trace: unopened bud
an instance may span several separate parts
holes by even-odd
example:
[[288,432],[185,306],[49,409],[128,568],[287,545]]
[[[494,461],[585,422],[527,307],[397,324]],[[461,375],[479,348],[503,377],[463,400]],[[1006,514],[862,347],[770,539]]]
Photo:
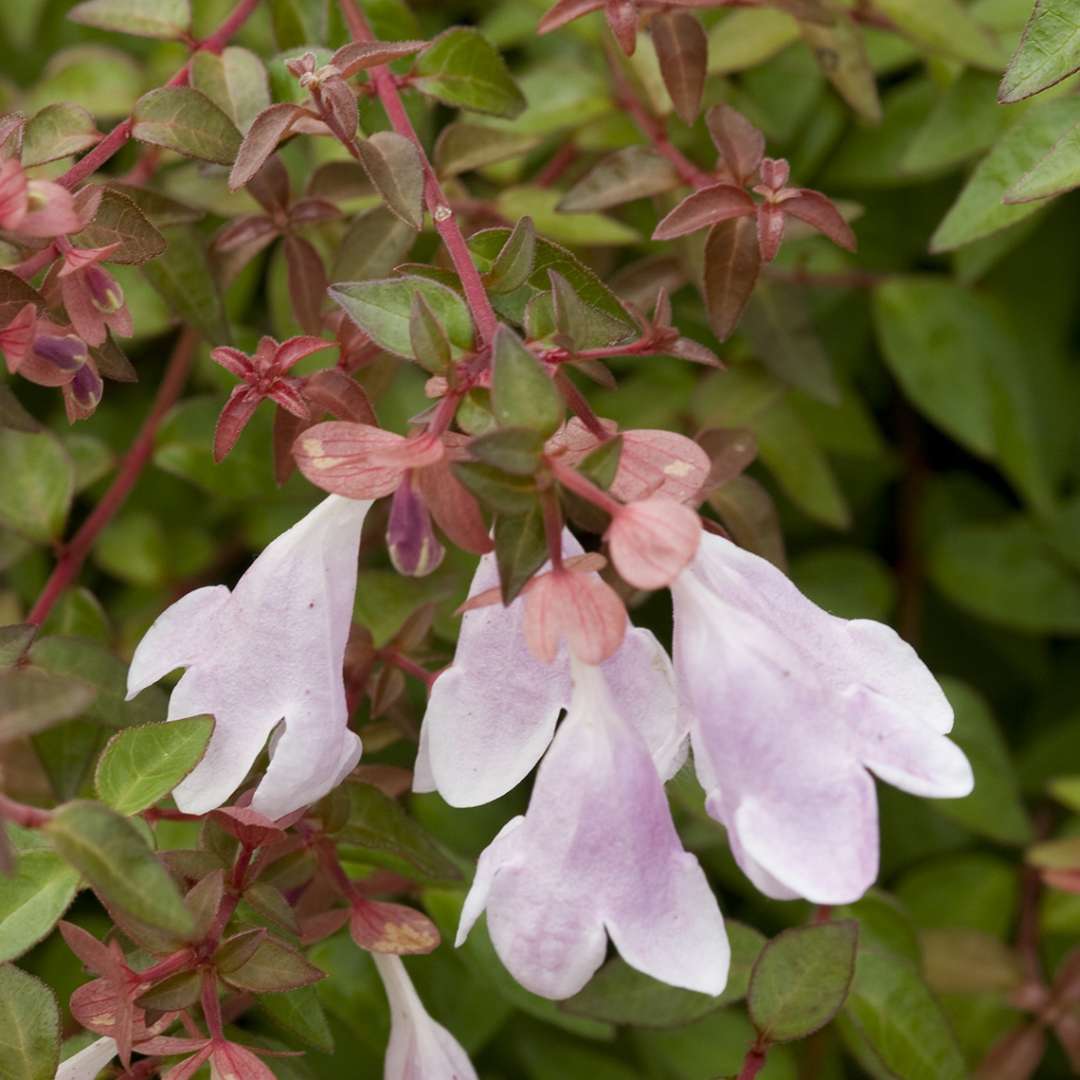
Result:
[[66,373],[78,372],[85,365],[88,358],[88,351],[85,342],[74,334],[60,335],[42,334],[34,339],[33,350],[37,357],[48,362],[60,371]]
[[630,584],[642,589],[657,589],[669,585],[692,559],[699,545],[701,533],[700,519],[694,509],[662,496],[627,504],[616,513],[606,534],[612,560],[620,575]]
[[393,495],[387,533],[387,543],[391,559],[398,572],[407,576],[421,577],[431,573],[439,566],[446,551],[435,534],[430,515],[426,505],[414,487],[411,474],[407,472]]
[[112,314],[120,310],[124,304],[124,293],[118,282],[106,271],[99,266],[95,264],[85,268],[85,280],[89,289],[94,306],[103,314]]

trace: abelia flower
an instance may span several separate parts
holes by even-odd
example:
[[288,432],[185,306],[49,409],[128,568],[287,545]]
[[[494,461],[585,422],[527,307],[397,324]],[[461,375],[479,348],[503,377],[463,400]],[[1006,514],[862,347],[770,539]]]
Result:
[[209,713],[216,719],[213,734],[202,761],[173,791],[177,806],[186,813],[203,814],[223,804],[242,782],[272,733],[282,727],[271,743],[269,768],[257,786],[250,804],[255,812],[277,819],[318,800],[351,772],[361,753],[359,738],[349,730],[342,664],[353,610],[360,531],[371,503],[331,496],[274,541],[259,556],[232,590],[220,585],[197,589],[176,602],[155,621],[136,649],[128,675],[129,698],[177,667],[188,668],[171,693],[167,720]]
[[257,407],[264,398],[269,398],[298,418],[306,420],[311,415],[303,395],[301,380],[287,376],[287,372],[303,358],[321,350],[333,347],[334,343],[317,337],[299,336],[280,343],[270,336],[263,336],[260,340],[255,353],[250,356],[233,347],[221,346],[211,351],[211,358],[244,382],[234,389],[221,412],[215,431],[214,448],[214,461],[221,461],[230,452]]
[[778,900],[802,897],[821,905],[855,902],[872,885],[878,870],[878,821],[873,774],[917,796],[960,798],[973,790],[972,770],[962,751],[947,738],[954,716],[944,693],[911,647],[890,628],[874,621],[836,618],[815,605],[775,566],[718,536],[705,533],[693,564],[674,582],[674,660],[681,700],[688,708],[695,767],[705,792],[707,812],[725,826],[736,862],[763,893]]
[[564,999],[580,990],[604,961],[609,937],[627,963],[652,977],[680,987],[716,996],[727,983],[729,948],[720,911],[696,857],[684,851],[672,821],[663,783],[647,746],[610,693],[619,683],[602,669],[572,660],[573,691],[567,716],[539,768],[527,813],[508,822],[480,857],[474,881],[463,908],[457,941],[460,945],[484,909],[492,943],[507,968],[526,989],[549,998]]
[[28,179],[20,163],[13,158],[0,161],[0,230],[12,232],[27,237],[52,237],[76,231],[82,228],[72,194],[59,184],[51,181]]
[[[525,637],[526,597],[519,596],[506,608],[498,603],[465,611],[454,661],[434,682],[423,721],[414,782],[415,791],[438,791],[449,804],[460,807],[484,804],[510,791],[532,770],[552,740],[559,715],[571,702],[570,658],[563,648],[549,664],[536,658]],[[630,627],[614,655],[602,665],[619,712],[637,730],[649,748],[659,772],[667,779],[680,767],[685,756],[686,728],[680,725],[672,666],[663,648],[648,629]],[[495,555],[483,556],[469,590],[474,599],[498,587],[499,577]],[[563,532],[563,549],[572,556],[582,550],[569,532]]]
[[105,1036],[93,1042],[61,1062],[55,1075],[55,1080],[95,1080],[98,1075],[112,1060],[117,1054],[117,1044],[112,1038]]
[[465,1052],[455,1038],[428,1014],[398,956],[372,953],[373,959],[386,991],[391,1010],[391,1032],[384,1065],[383,1080],[477,1080],[477,1075]]
[[100,345],[105,341],[109,330],[118,336],[129,337],[133,331],[132,317],[127,307],[121,285],[99,264],[121,246],[118,242],[101,248],[85,249],[66,246],[63,256],[63,264],[57,276],[63,305],[77,333],[90,345]]
[[62,386],[66,415],[70,423],[87,418],[94,413],[103,395],[104,384],[93,359],[88,357],[86,361],[75,373],[74,377]]

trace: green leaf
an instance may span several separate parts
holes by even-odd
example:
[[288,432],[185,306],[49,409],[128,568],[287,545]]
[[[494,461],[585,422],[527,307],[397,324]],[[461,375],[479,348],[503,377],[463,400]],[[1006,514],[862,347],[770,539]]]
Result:
[[430,882],[459,881],[461,874],[457,866],[438,846],[422,827],[409,817],[400,804],[370,784],[349,782],[347,789],[350,801],[350,815],[345,827],[336,835],[344,857],[382,866],[386,866],[414,879]]
[[638,230],[612,217],[597,213],[564,213],[560,208],[561,193],[553,189],[532,185],[518,185],[501,191],[496,197],[495,205],[502,218],[514,221],[526,215],[533,219],[539,232],[556,241],[577,247],[586,245],[617,246],[640,241],[641,235]]
[[474,338],[473,324],[466,303],[458,293],[441,283],[417,276],[405,276],[380,280],[338,284],[330,287],[329,294],[361,328],[381,347],[400,356],[413,357],[410,327],[413,296],[419,292],[445,329],[450,342],[461,351],[472,349]]
[[416,146],[411,140],[395,132],[385,131],[376,133],[358,143],[360,159],[371,181],[389,209],[415,231],[423,227],[425,175],[420,155]]
[[434,148],[434,163],[440,176],[450,177],[526,154],[540,143],[540,137],[479,123],[457,121],[445,126],[440,132]]
[[957,0],[936,0],[929,4],[922,0],[876,0],[876,7],[895,23],[899,30],[918,44],[943,55],[986,70],[997,72],[1005,61],[999,42]]
[[733,12],[717,21],[710,33],[708,70],[710,74],[725,74],[745,70],[771,58],[799,39],[800,33],[799,25],[794,18],[783,12],[767,8]]
[[268,77],[266,69],[259,57],[246,49],[230,45],[219,56],[202,49],[192,59],[190,82],[192,87],[206,95],[233,123],[240,132],[245,133],[258,113],[271,105]]
[[506,326],[500,326],[495,337],[492,382],[492,401],[494,414],[500,426],[528,428],[550,437],[563,421],[564,406],[561,396],[538,359],[527,349],[516,334]]
[[142,266],[141,272],[178,318],[196,328],[207,342],[213,346],[230,343],[231,336],[219,285],[210,266],[203,241],[197,230],[189,225],[163,230],[168,245],[163,255]]
[[179,38],[190,29],[191,21],[190,0],[86,0],[69,11],[67,18],[95,28],[146,37],[166,39]]
[[384,278],[405,259],[416,238],[414,229],[383,206],[377,206],[355,218],[334,256],[331,275],[331,280],[348,282]]
[[969,1074],[944,1015],[915,968],[891,955],[868,949],[859,949],[851,989],[840,1019],[840,1028],[845,1040],[859,1061],[875,1076],[902,1077],[906,1080],[961,1080]]
[[69,456],[54,435],[48,432],[26,433],[4,428],[0,430],[0,460],[4,463],[0,473],[0,520],[31,540],[42,543],[57,539],[63,532],[74,491],[74,466]]
[[529,428],[503,428],[478,437],[468,444],[469,453],[475,458],[513,475],[531,476],[536,472],[544,446],[544,435]]
[[125,818],[100,803],[78,800],[59,807],[45,829],[60,856],[76,868],[106,900],[142,922],[183,939],[194,930],[194,922],[173,881],[135,826]]
[[166,238],[146,217],[130,197],[107,187],[102,196],[101,202],[92,222],[73,237],[80,247],[96,248],[116,244],[121,245],[109,255],[109,261],[122,264],[141,264],[159,256],[166,251]]
[[1028,217],[1039,209],[1039,203],[1006,204],[1002,200],[1007,190],[1027,173],[1048,153],[1064,131],[1080,121],[1080,98],[1073,96],[1035,104],[998,140],[991,151],[979,164],[931,238],[931,250],[935,252],[950,251],[997,232]]
[[875,552],[853,547],[825,547],[808,552],[792,563],[791,576],[803,593],[830,613],[845,618],[868,618],[887,622],[891,616],[896,597],[896,587],[889,567]]
[[214,723],[210,716],[197,716],[165,723],[144,725],[126,729],[113,736],[100,758],[95,773],[95,786],[100,799],[119,813],[130,816],[152,806],[170,792],[200,761],[212,734]]
[[25,433],[34,433],[40,430],[40,426],[30,413],[25,409],[7,384],[0,384],[0,429],[8,429]]
[[535,499],[527,513],[512,515],[500,514],[495,518],[494,532],[495,554],[499,572],[502,600],[504,604],[509,604],[515,599],[529,579],[549,556],[540,504]]
[[21,853],[11,876],[0,876],[0,961],[9,961],[21,955],[48,935],[74,899],[79,883],[79,874],[51,851],[40,850]]
[[828,4],[825,9],[834,15],[831,23],[800,20],[799,24],[802,36],[811,49],[822,71],[845,101],[868,123],[875,124],[881,122],[882,112],[874,71],[871,66],[862,32],[847,12],[838,9],[840,4]]
[[191,87],[162,87],[142,96],[135,105],[133,136],[140,141],[172,150],[185,156],[225,165],[232,165],[240,148],[241,136],[232,120],[203,93]]
[[532,477],[523,477],[504,472],[485,462],[454,462],[452,467],[455,474],[478,499],[497,514],[514,516],[528,514],[536,504],[536,485]]
[[59,1062],[60,1044],[60,1013],[54,994],[43,982],[11,965],[5,965],[0,968],[0,1080],[52,1080]]
[[1054,485],[1043,444],[1045,434],[1040,405],[1032,385],[1027,346],[1014,333],[994,301],[948,281],[911,279],[889,282],[878,289],[875,298],[876,326],[886,360],[909,398],[928,417],[978,455],[996,461],[1035,508],[1048,512],[1054,501]]
[[1005,741],[985,700],[972,688],[957,680],[943,679],[942,684],[955,711],[955,725],[950,737],[962,748],[971,763],[975,776],[975,789],[966,798],[937,800],[932,804],[939,812],[985,836],[1002,843],[1020,845],[1030,843],[1032,830],[1020,793],[1018,779]]
[[54,675],[32,668],[17,668],[0,671],[0,740],[5,742],[43,731],[56,724],[80,715],[95,701],[96,695],[94,688],[78,680]]
[[1039,528],[1030,521],[1017,517],[998,523],[968,525],[950,530],[939,538],[930,551],[929,568],[933,582],[944,595],[965,610],[994,623],[1026,633],[1080,635],[1080,577],[1064,564]]
[[753,966],[766,942],[764,934],[741,923],[726,919],[725,926],[731,948],[731,963],[727,985],[722,993],[715,997],[678,988],[654,979],[633,968],[620,957],[613,957],[593,977],[584,989],[560,1005],[570,1013],[621,1025],[632,1025],[649,1028],[679,1027],[742,999],[746,995]]
[[771,1042],[785,1042],[806,1037],[830,1022],[842,1006],[853,978],[858,931],[854,920],[819,924],[785,930],[765,946],[754,964],[747,995],[749,1013],[758,1031]]
[[0,627],[0,668],[6,668],[12,665],[22,656],[33,640],[38,629],[35,625],[28,623],[23,623]]
[[433,373],[445,372],[450,366],[452,358],[451,346],[446,334],[445,330],[423,295],[418,291],[413,295],[410,316],[410,341],[413,354],[421,366]]
[[1080,186],[1080,123],[1065,133],[1036,164],[1005,192],[1004,201],[1009,204],[1023,203],[1045,199],[1062,194]]
[[512,119],[522,112],[526,104],[525,97],[517,86],[497,50],[474,28],[452,27],[433,39],[417,60],[413,85],[423,92],[450,106]]
[[101,139],[93,118],[82,106],[68,103],[55,103],[37,112],[27,123],[24,129],[21,161],[24,167],[39,165],[75,154],[94,146]]
[[258,1000],[258,1011],[264,1014],[273,1025],[288,1035],[295,1037],[324,1054],[332,1054],[334,1050],[334,1039],[315,988],[309,985],[289,991],[262,996]]
[[1013,103],[1038,93],[1059,82],[1080,68],[1080,17],[1075,0],[1037,0],[1018,47],[1009,63],[999,89],[999,102]]
[[267,935],[258,946],[253,955],[238,967],[226,970],[222,977],[232,986],[254,993],[271,993],[292,990],[313,984],[324,977],[324,973],[312,964],[299,952],[287,944]]
[[485,277],[485,285],[493,293],[509,293],[525,285],[533,271],[536,252],[536,235],[534,223],[530,217],[526,216],[519,219]]
[[556,208],[561,212],[574,214],[604,210],[641,198],[664,193],[678,187],[680,180],[672,165],[650,146],[634,145],[620,148],[603,157],[562,196]]

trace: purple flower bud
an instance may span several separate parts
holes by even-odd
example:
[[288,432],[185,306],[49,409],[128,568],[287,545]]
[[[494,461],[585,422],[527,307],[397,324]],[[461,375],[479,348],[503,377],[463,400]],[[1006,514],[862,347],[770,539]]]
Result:
[[85,280],[95,307],[104,314],[112,314],[120,310],[124,304],[124,295],[121,287],[114,277],[97,265],[89,265],[85,271]]
[[428,509],[414,488],[411,470],[405,476],[393,496],[387,533],[387,542],[392,562],[399,573],[408,576],[426,576],[439,566],[446,551],[435,535]]
[[103,381],[93,365],[84,363],[75,376],[70,385],[70,391],[77,407],[88,415],[94,410],[100,401],[103,393]]
[[84,367],[88,358],[88,351],[85,342],[74,334],[61,335],[41,334],[34,339],[33,352],[40,358],[50,363],[60,371],[67,373],[77,372]]

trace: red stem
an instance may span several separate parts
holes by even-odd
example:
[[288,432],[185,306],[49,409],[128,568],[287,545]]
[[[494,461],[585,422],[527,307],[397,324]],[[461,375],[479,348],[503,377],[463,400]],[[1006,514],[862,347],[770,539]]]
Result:
[[[449,254],[459,278],[481,342],[491,344],[498,321],[464,237],[454,217],[454,213],[400,98],[396,80],[387,66],[383,65],[370,69],[369,75],[394,130],[412,141],[418,150],[425,173],[425,201],[436,228]],[[355,0],[339,0],[341,9],[353,38],[360,42],[375,41],[374,35]]]
[[[131,137],[134,125],[133,117],[129,117],[118,124],[88,153],[59,178],[57,182],[70,190],[99,169],[119,151]],[[213,34],[200,44],[194,51],[208,51],[215,54],[220,53],[231,38],[258,6],[260,0],[241,0]],[[191,59],[165,84],[172,87],[187,85],[191,63]]]
[[737,1080],[754,1080],[766,1063],[766,1051],[755,1044],[747,1053],[740,1071]]
[[123,504],[151,455],[156,432],[162,420],[178,398],[186,381],[195,352],[197,333],[189,328],[183,330],[178,340],[150,411],[123,461],[109,489],[63,550],[59,560],[26,621],[40,627],[64,590],[73,582],[98,535]]
[[567,404],[577,417],[583,422],[590,432],[602,441],[607,441],[609,434],[584,396],[562,369],[555,371],[554,382]]
[[0,793],[0,821],[7,821],[27,829],[41,828],[51,820],[51,812],[18,802]]
[[557,457],[547,458],[548,464],[556,480],[563,486],[601,509],[613,517],[622,509],[622,504],[572,467],[564,463]]

